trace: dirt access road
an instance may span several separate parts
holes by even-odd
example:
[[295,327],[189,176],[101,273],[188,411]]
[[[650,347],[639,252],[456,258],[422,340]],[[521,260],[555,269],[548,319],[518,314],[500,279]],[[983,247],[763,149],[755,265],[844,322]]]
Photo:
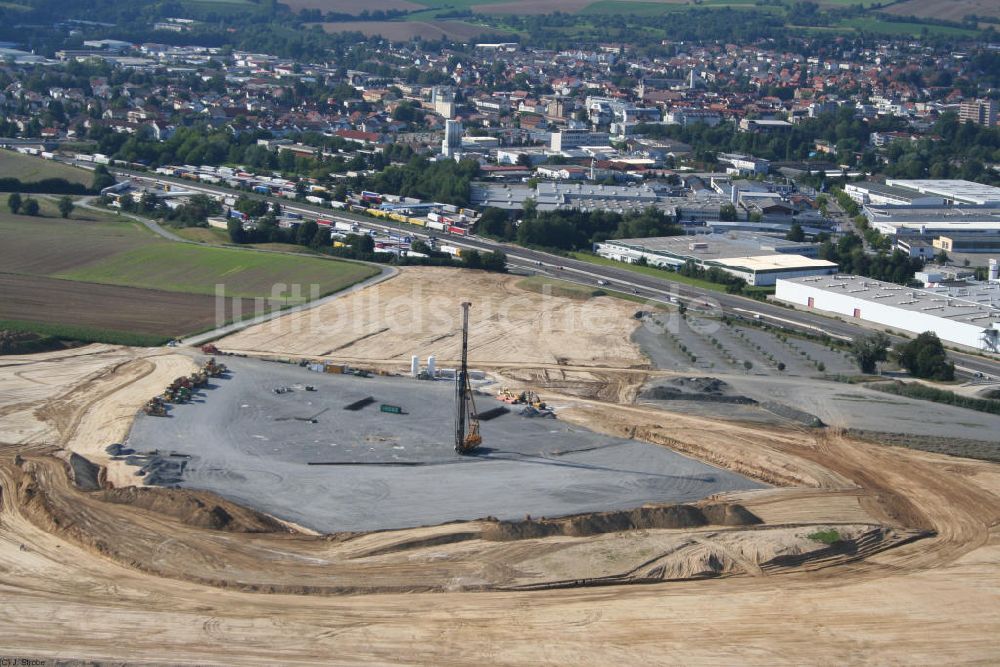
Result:
[[[291,533],[243,534],[198,527],[159,511],[103,502],[72,488],[55,453],[64,446],[94,453],[120,430],[153,385],[174,377],[191,359],[175,352],[95,346],[28,358],[6,358],[0,374],[0,648],[6,656],[184,664],[561,664],[994,664],[1000,660],[1000,466],[868,444],[832,432],[769,428],[661,412],[651,407],[602,402],[625,398],[645,376],[628,354],[615,353],[624,362],[561,354],[560,332],[538,339],[538,362],[511,373],[566,407],[560,418],[608,433],[639,437],[783,487],[736,497],[770,526],[858,522],[934,531],[933,535],[849,564],[775,575],[762,570],[708,580],[529,592],[456,590],[471,571],[503,578],[534,552],[574,539],[561,537],[489,545],[483,540],[424,542],[420,548],[400,550],[400,544],[476,527],[464,524],[333,539]],[[318,572],[332,584],[356,583],[355,595],[307,594]],[[644,533],[604,535],[594,562]],[[747,541],[735,556],[746,561],[767,543]],[[364,583],[395,591],[360,595]],[[600,385],[618,383],[610,396]],[[439,587],[425,593],[422,580]],[[499,357],[499,346],[482,360]]]

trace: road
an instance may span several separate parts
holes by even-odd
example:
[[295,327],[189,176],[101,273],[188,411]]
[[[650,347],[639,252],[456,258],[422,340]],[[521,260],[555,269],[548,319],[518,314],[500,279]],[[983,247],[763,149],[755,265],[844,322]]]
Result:
[[[183,185],[185,189],[208,194],[233,196],[239,194],[281,203],[285,211],[360,224],[364,228],[404,234],[416,238],[426,239],[432,236],[448,239],[448,244],[488,252],[499,249],[505,252],[511,266],[554,275],[561,279],[594,286],[598,280],[608,281],[612,287],[632,289],[637,295],[659,303],[683,302],[695,308],[706,308],[736,317],[756,318],[789,328],[813,334],[823,333],[846,340],[868,333],[872,330],[859,324],[744,297],[713,291],[639,273],[627,269],[598,265],[557,255],[476,237],[466,237],[390,223],[327,208],[232,190],[159,175],[153,176],[116,167],[110,171],[117,176],[151,183],[166,182]],[[978,373],[1000,378],[1000,360],[951,351],[959,373],[970,377]],[[904,338],[890,336],[895,343]]]

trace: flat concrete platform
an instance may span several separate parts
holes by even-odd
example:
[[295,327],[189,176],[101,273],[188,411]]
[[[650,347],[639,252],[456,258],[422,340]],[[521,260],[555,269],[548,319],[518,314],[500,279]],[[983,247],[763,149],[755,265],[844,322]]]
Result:
[[[484,445],[474,456],[459,456],[453,449],[454,384],[450,381],[427,382],[408,378],[366,378],[316,373],[296,366],[248,359],[223,358],[233,372],[229,378],[216,380],[191,403],[172,407],[170,418],[138,416],[127,444],[141,453],[153,450],[190,456],[179,486],[213,491],[234,501],[323,532],[393,529],[492,516],[508,520],[528,515],[553,517],[581,512],[633,508],[649,502],[665,503],[694,501],[722,491],[762,487],[754,481],[651,444],[607,437],[554,419],[526,418],[512,412],[481,424]],[[503,405],[491,396],[476,396],[479,412]],[[373,396],[375,402],[358,411],[343,409],[349,404]],[[402,407],[406,414],[381,413],[382,403]],[[289,393],[275,394],[274,387],[291,386]],[[306,384],[316,386],[316,392],[303,390]]]

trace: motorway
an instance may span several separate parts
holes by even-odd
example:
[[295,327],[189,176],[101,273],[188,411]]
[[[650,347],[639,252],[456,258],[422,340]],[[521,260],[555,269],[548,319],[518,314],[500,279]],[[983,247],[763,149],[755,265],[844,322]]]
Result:
[[[285,211],[353,223],[365,228],[425,239],[435,236],[455,246],[489,252],[499,249],[506,253],[510,266],[530,271],[549,274],[568,281],[596,286],[598,280],[608,281],[609,287],[624,291],[631,291],[655,304],[684,302],[693,309],[708,310],[717,315],[726,314],[732,317],[760,319],[787,328],[812,334],[823,333],[845,340],[870,333],[871,329],[859,324],[775,304],[692,286],[622,268],[599,265],[557,255],[481,238],[460,236],[387,221],[383,221],[317,206],[217,187],[159,175],[153,176],[116,167],[110,170],[117,176],[152,184],[157,182],[181,185],[187,190],[215,195],[234,196],[245,195],[260,199],[279,202]],[[991,359],[961,352],[949,351],[960,374],[971,378],[978,373],[1000,379],[1000,359]],[[905,339],[890,335],[894,343]]]

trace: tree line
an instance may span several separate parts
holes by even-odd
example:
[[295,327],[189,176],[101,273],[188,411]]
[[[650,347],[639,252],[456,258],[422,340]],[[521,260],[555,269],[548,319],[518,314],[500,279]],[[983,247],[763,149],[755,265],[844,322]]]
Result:
[[605,210],[586,211],[576,210],[538,211],[534,200],[528,200],[524,207],[524,218],[516,224],[505,211],[494,208],[486,208],[477,224],[477,234],[504,241],[516,241],[519,245],[568,251],[592,249],[594,243],[611,239],[634,238],[680,235],[683,231],[671,216],[658,209],[650,208],[640,212],[623,214]]

